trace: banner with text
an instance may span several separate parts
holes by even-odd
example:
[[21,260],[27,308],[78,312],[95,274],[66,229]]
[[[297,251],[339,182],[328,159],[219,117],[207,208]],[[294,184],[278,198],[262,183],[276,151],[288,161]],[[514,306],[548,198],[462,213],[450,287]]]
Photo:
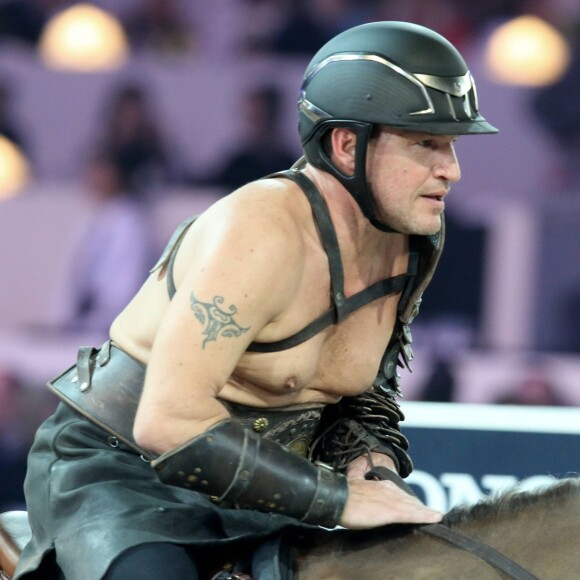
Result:
[[517,484],[523,489],[530,489],[566,477],[580,474],[580,408],[560,407],[537,407],[408,402],[401,402],[406,419],[402,424],[403,433],[410,439],[410,451],[416,469],[406,480],[427,504],[436,509],[447,511],[457,504],[473,503],[485,496],[496,493]]

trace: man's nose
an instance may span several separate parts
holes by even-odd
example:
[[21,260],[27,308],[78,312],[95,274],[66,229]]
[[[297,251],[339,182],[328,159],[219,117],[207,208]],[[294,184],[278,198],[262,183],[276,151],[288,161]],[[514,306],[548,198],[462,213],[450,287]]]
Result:
[[436,168],[436,176],[444,179],[450,182],[458,182],[461,178],[461,172],[458,160],[454,152],[450,151],[445,153]]

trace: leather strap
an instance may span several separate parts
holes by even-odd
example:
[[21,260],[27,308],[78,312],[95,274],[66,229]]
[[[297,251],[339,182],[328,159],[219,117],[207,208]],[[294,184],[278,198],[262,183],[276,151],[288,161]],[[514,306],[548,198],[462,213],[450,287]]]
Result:
[[97,349],[93,347],[80,347],[78,352],[77,361],[77,378],[79,385],[79,389],[82,393],[88,391],[91,387],[94,364],[93,357]]
[[[462,532],[442,524],[430,524],[417,526],[417,531],[440,539],[456,547],[466,550],[507,575],[514,580],[538,580],[538,578],[523,568],[518,564],[494,548]],[[370,470],[366,475],[366,479],[389,480],[411,495],[416,496],[411,487],[396,473],[386,467],[378,466]]]
[[415,255],[409,257],[409,267],[407,273],[379,281],[347,298],[344,292],[344,275],[340,250],[335,230],[326,201],[314,184],[309,178],[297,169],[293,169],[274,174],[270,177],[283,177],[291,180],[298,184],[305,194],[312,208],[313,213],[328,260],[331,282],[331,294],[333,307],[295,334],[282,340],[266,343],[252,342],[247,350],[251,352],[274,352],[291,348],[308,340],[332,324],[338,324],[353,312],[386,295],[403,292],[408,286],[408,280],[416,275],[418,262]]
[[299,185],[305,194],[311,205],[314,216],[321,235],[322,243],[328,258],[331,280],[332,299],[336,316],[336,322],[343,320],[347,314],[344,308],[344,276],[340,249],[334,226],[332,222],[327,204],[324,198],[311,180],[299,171],[288,171],[284,175]]
[[155,455],[140,447],[135,441],[132,434],[134,420],[143,385],[145,374],[145,366],[108,341],[100,349],[89,347],[80,347],[76,364],[54,379],[48,382],[48,388],[69,406],[114,437],[123,442],[146,459],[152,459]]
[[171,301],[176,292],[176,288],[173,275],[173,270],[176,254],[179,247],[189,228],[199,216],[195,215],[189,217],[180,224],[173,233],[162,254],[158,261],[150,271],[152,273],[167,266],[167,272],[166,279],[168,294]]
[[538,580],[538,578],[530,573],[515,562],[494,548],[452,528],[439,524],[431,524],[419,528],[419,532],[438,538],[467,551],[478,557],[515,580]]
[[[304,342],[317,334],[329,326],[339,322],[338,318],[337,311],[333,309],[326,312],[297,333],[284,339],[272,342],[264,343],[254,342],[250,344],[247,350],[253,352],[273,352],[288,349]],[[344,317],[378,298],[388,294],[401,292],[405,286],[407,278],[407,274],[402,274],[397,276],[384,280],[378,282],[346,299],[342,310]]]

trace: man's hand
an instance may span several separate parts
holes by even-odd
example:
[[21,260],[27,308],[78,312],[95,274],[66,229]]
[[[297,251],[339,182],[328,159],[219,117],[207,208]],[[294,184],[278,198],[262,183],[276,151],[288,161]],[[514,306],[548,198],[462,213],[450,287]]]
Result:
[[385,454],[372,452],[369,454],[364,454],[358,457],[349,464],[346,473],[348,480],[360,479],[364,480],[366,473],[372,469],[372,467],[382,466],[390,469],[396,473],[397,471],[395,464],[392,458]]
[[408,494],[391,481],[369,481],[358,479],[349,479],[349,496],[339,523],[343,527],[353,529],[366,529],[394,523],[435,523],[441,520],[443,514],[429,508],[423,504],[415,497]]
[[345,528],[358,529],[371,528],[394,523],[435,523],[441,520],[442,514],[425,506],[419,499],[408,494],[390,481],[368,481],[364,479],[366,473],[374,466],[384,466],[396,472],[394,461],[387,455],[378,453],[360,455],[349,466],[347,470],[347,476],[349,484],[349,496],[339,524]]

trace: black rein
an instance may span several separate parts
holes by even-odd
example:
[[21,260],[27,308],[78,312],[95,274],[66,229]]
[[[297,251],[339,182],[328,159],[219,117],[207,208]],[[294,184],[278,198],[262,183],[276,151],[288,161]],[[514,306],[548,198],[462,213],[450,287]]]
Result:
[[[514,580],[539,580],[533,575],[509,558],[494,548],[466,534],[443,524],[427,524],[416,527],[417,531],[435,537],[467,551],[478,557],[487,563],[506,574]],[[397,474],[388,468],[378,466],[373,468],[365,475],[366,479],[389,480],[411,495],[416,496],[411,487]]]

